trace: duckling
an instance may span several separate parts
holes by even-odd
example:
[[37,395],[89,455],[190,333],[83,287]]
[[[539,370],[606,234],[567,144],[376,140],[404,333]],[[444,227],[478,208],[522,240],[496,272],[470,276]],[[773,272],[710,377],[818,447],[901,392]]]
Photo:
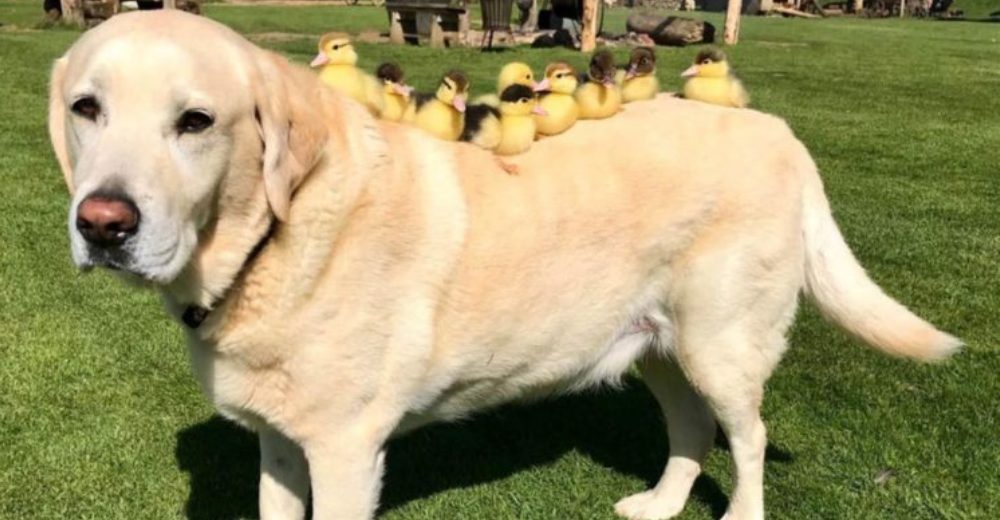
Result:
[[348,36],[342,33],[327,33],[321,37],[318,46],[319,52],[309,65],[314,68],[322,67],[318,76],[324,83],[363,104],[375,115],[380,114],[383,101],[381,90],[376,79],[355,66],[357,61],[358,57]]
[[488,105],[470,105],[466,118],[466,124],[461,139],[492,150],[499,155],[512,155],[526,151],[534,140],[537,130],[534,116],[546,116],[545,111],[540,106],[532,89],[524,85],[514,84],[506,88],[501,94],[499,108]]
[[500,142],[493,151],[499,155],[511,155],[521,153],[529,149],[534,140],[537,130],[534,116],[547,116],[545,110],[540,106],[532,89],[523,85],[516,84],[508,87],[500,94]]
[[475,99],[474,104],[485,104],[495,107],[499,106],[500,101],[499,96],[507,87],[516,84],[527,86],[538,92],[538,83],[535,82],[533,72],[528,64],[521,62],[511,62],[502,67],[497,79],[497,88],[495,94],[487,94],[480,96]]
[[458,140],[462,134],[464,126],[463,116],[466,109],[466,102],[468,94],[469,83],[463,72],[453,70],[444,75],[436,91],[434,96],[420,95],[408,107],[403,119],[410,122],[441,139],[453,141]]
[[[515,84],[508,87],[501,93],[499,109],[486,105],[476,105],[482,108],[482,117],[478,120],[467,121],[468,125],[461,140],[469,141],[492,150],[498,155],[513,155],[525,152],[531,147],[537,131],[534,116],[544,116],[545,112],[538,103],[536,96],[532,89],[524,85]],[[497,157],[496,162],[507,174],[515,175],[519,173],[517,165],[508,163]]]
[[735,75],[731,69],[724,53],[716,48],[699,52],[693,64],[680,75],[687,79],[683,88],[683,94],[686,98],[728,107],[745,108],[749,102],[749,97],[741,82]]
[[539,83],[538,87],[541,91],[538,105],[548,114],[544,116],[535,116],[535,122],[538,134],[549,136],[560,134],[575,124],[579,116],[579,108],[574,97],[578,84],[575,70],[567,64],[562,62],[556,62],[548,65],[545,72],[545,78]]
[[616,70],[613,57],[609,51],[601,51],[594,54],[590,62],[586,82],[575,91],[575,98],[579,107],[581,119],[601,119],[609,117],[617,113],[621,107],[621,94],[615,83]]
[[377,68],[376,77],[383,82],[383,106],[381,114],[381,118],[392,121],[401,121],[409,104],[413,88],[403,83],[403,71],[396,63],[383,63]]
[[647,47],[637,47],[632,51],[627,69],[620,72],[621,79],[619,83],[623,104],[635,101],[652,99],[659,93],[659,83],[655,73],[655,67],[656,59],[654,49]]

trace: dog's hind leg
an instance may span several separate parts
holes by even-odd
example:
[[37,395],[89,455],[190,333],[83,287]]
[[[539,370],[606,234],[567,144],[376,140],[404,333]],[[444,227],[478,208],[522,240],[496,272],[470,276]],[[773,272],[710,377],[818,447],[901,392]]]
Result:
[[794,254],[771,262],[760,261],[732,262],[733,256],[720,255],[687,276],[676,303],[676,328],[675,359],[694,389],[702,396],[728,438],[735,467],[735,488],[724,520],[762,520],[764,516],[763,480],[766,431],[760,413],[765,384],[786,349],[785,333],[794,318],[801,271]]
[[644,381],[659,403],[665,417],[670,446],[669,458],[665,469],[657,485],[652,489],[623,499],[616,504],[615,509],[620,516],[632,519],[659,519],[670,518],[680,513],[686,502],[693,484],[701,470],[701,464],[711,448],[715,436],[716,424],[711,412],[704,400],[691,386],[682,371],[673,360],[666,359],[661,352],[649,351],[638,364]]

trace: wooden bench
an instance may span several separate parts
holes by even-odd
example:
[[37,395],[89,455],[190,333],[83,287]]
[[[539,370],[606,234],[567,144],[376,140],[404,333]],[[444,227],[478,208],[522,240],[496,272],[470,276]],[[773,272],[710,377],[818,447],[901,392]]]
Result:
[[467,0],[386,0],[385,6],[390,19],[390,41],[394,43],[418,43],[421,36],[427,37],[431,47],[441,48],[447,45],[467,45],[470,24]]

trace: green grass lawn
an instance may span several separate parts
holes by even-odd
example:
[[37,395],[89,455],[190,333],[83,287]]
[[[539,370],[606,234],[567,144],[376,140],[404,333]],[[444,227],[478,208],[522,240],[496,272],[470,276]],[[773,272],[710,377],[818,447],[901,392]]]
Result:
[[[785,117],[817,158],[837,217],[854,250],[882,286],[924,316],[968,341],[968,351],[943,366],[922,366],[881,357],[852,342],[804,307],[793,330],[790,352],[770,383],[763,412],[770,434],[765,490],[770,518],[937,519],[996,518],[1000,513],[1000,203],[1000,24],[887,20],[746,18],[742,43],[730,53],[758,108]],[[36,2],[0,0],[0,309],[0,519],[256,518],[256,439],[214,416],[189,372],[180,329],[166,319],[154,294],[127,288],[105,274],[79,275],[70,264],[66,235],[66,194],[45,134],[46,84],[50,64],[78,35],[70,30],[29,31],[41,17]],[[612,519],[612,503],[655,482],[665,460],[666,444],[654,403],[638,381],[631,380],[622,392],[602,391],[526,406],[511,406],[457,424],[431,427],[394,442],[389,451],[384,513],[386,519]],[[359,31],[384,25],[384,12],[374,8],[207,6],[207,14],[248,33],[302,32],[303,39],[262,41],[302,63],[314,53],[314,36],[328,29]],[[500,53],[359,45],[365,67],[389,58],[402,62],[415,85],[428,89],[445,68],[464,67],[480,91],[488,89],[500,64],[517,58],[540,68],[557,57],[582,66],[586,58],[571,51],[518,49]],[[730,456],[721,440],[682,518],[703,519],[720,516],[731,488]],[[660,80],[672,90],[695,49],[660,49]],[[609,23],[620,28],[625,13],[613,10]],[[967,0],[983,13],[992,11],[986,2]],[[893,476],[884,482],[874,478],[887,469]]]

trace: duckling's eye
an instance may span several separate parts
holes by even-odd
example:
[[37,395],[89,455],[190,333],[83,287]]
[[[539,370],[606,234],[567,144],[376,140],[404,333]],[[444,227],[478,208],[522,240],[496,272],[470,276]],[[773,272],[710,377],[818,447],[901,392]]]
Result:
[[87,96],[79,99],[71,105],[71,111],[77,115],[91,121],[95,121],[101,111],[100,106],[96,99],[92,96]]
[[441,85],[450,90],[452,89],[452,86],[446,82],[445,82]]
[[176,125],[178,133],[182,134],[193,133],[200,133],[213,125],[214,121],[213,116],[202,110],[194,109],[185,111],[178,120]]
[[712,63],[710,59],[706,59],[701,62],[702,65],[707,65]]

